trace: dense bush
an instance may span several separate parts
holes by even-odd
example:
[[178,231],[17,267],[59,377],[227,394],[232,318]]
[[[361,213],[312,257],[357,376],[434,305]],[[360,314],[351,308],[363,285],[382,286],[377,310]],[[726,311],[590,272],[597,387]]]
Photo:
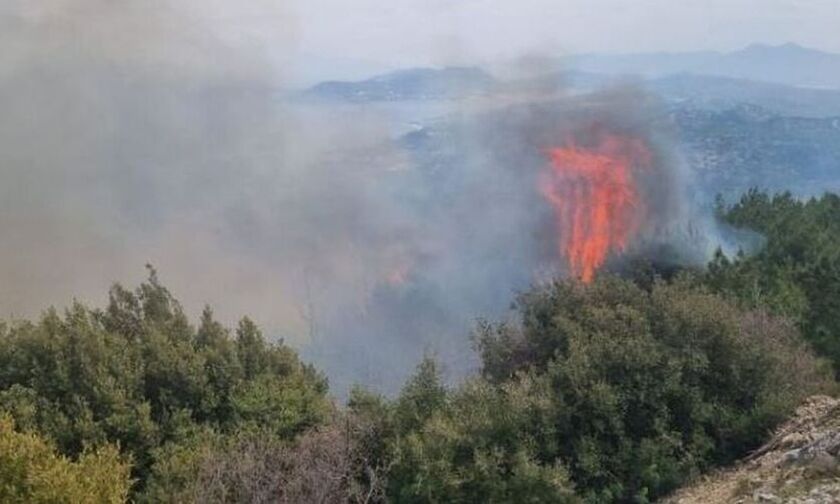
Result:
[[[392,464],[388,476],[388,493],[394,502],[457,502],[464,503],[553,502],[560,503],[577,501],[562,460],[540,461],[539,456],[545,434],[538,422],[552,416],[551,405],[533,391],[534,383],[518,383],[511,386],[497,387],[483,380],[471,380],[430,409],[416,407],[424,402],[406,404],[407,396],[415,398],[423,385],[426,397],[436,395],[441,388],[430,379],[432,368],[426,361],[395,406],[395,415],[398,435],[393,440]],[[412,420],[420,416],[427,417],[421,424],[405,423],[406,412]]]
[[335,411],[326,398],[326,382],[283,345],[268,345],[252,322],[243,319],[233,337],[205,311],[198,329],[191,328],[177,303],[152,275],[135,293],[114,287],[108,309],[99,312],[76,304],[62,316],[51,310],[38,323],[18,322],[2,329],[0,349],[0,407],[15,418],[21,430],[39,433],[82,466],[94,452],[117,456],[107,443],[116,443],[134,460],[135,500],[142,502],[579,502],[645,502],[667,493],[695,474],[748,453],[807,394],[832,388],[830,374],[802,342],[794,325],[763,312],[739,309],[706,289],[698,280],[685,277],[639,285],[609,276],[588,285],[562,281],[524,293],[518,301],[520,321],[480,325],[475,338],[482,361],[481,374],[452,389],[445,387],[433,359],[425,359],[397,398],[390,400],[359,389],[353,392],[346,411]]
[[391,464],[388,489],[394,502],[574,502],[573,489],[588,502],[647,501],[669,492],[690,477],[714,465],[730,462],[760,444],[770,429],[780,422],[805,395],[832,387],[829,372],[811,355],[792,325],[760,312],[742,312],[684,277],[669,284],[658,282],[648,291],[618,278],[604,278],[589,286],[565,281],[524,294],[518,302],[522,320],[517,324],[483,325],[476,336],[483,363],[482,379],[475,379],[447,394],[435,379],[434,367],[426,362],[391,408]]
[[811,342],[816,350],[832,360],[836,372],[840,373],[840,256],[840,197],[830,194],[807,200],[798,200],[788,193],[772,196],[752,189],[733,207],[720,207],[720,215],[733,226],[759,231],[766,239],[766,245],[756,254],[739,256],[731,259],[719,254],[711,264],[705,281],[713,288],[734,298],[741,304],[750,307],[766,307],[772,311],[789,317],[797,323],[806,339]]
[[64,503],[71,504],[116,504],[126,501],[131,484],[129,477],[130,466],[120,456],[117,449],[110,445],[91,451],[84,451],[76,462],[58,454],[50,443],[35,434],[16,432],[13,420],[7,416],[0,416],[0,502],[28,504]]
[[269,432],[279,440],[288,440],[328,420],[332,407],[326,396],[326,380],[299,360],[294,352],[283,344],[268,344],[252,321],[243,318],[233,336],[214,319],[210,310],[206,309],[197,328],[193,329],[180,306],[151,270],[150,279],[133,292],[114,286],[106,310],[95,310],[76,303],[62,315],[51,309],[37,322],[16,322],[0,330],[0,409],[13,416],[20,428],[33,431],[54,442],[62,454],[76,457],[88,448],[116,442],[131,457],[138,490],[143,488],[163,447],[195,437],[192,433],[204,430],[223,435],[245,430]]

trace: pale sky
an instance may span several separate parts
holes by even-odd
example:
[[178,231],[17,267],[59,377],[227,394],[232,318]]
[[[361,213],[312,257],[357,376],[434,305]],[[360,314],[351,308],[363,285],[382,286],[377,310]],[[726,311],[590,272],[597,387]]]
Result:
[[407,66],[485,63],[525,56],[560,56],[571,53],[705,50],[734,50],[756,42],[774,44],[789,42],[840,53],[840,0],[117,0],[0,0],[0,42],[7,47],[14,43],[23,48],[47,37],[66,45],[49,49],[54,52],[107,48],[116,60],[124,54],[144,60],[213,66],[220,58],[219,49],[239,55],[232,59],[252,59],[274,68],[290,81],[369,74],[374,71]]
[[328,60],[353,60],[397,66],[424,64],[443,64],[514,57],[530,53],[562,54],[584,52],[634,52],[639,51],[734,50],[755,42],[777,44],[792,42],[824,50],[840,52],[840,1],[836,0],[423,0],[301,0],[291,9],[297,25],[297,54]]

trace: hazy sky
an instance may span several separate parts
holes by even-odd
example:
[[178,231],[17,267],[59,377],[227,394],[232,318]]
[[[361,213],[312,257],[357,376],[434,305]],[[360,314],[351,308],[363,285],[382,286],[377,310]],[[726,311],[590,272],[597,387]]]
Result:
[[[0,29],[13,32],[24,26],[49,24],[50,30],[75,30],[80,41],[106,39],[120,53],[126,44],[144,47],[144,54],[176,59],[183,65],[186,49],[193,48],[189,61],[213,61],[213,54],[194,43],[210,35],[240,54],[249,54],[268,62],[292,84],[319,78],[361,76],[391,67],[482,62],[526,55],[559,55],[581,52],[677,51],[710,49],[734,50],[755,42],[777,44],[791,41],[819,49],[840,52],[840,3],[836,0],[353,0],[153,0],[104,3],[86,0],[3,0],[0,4]],[[132,39],[132,33],[149,34],[143,24],[154,23],[162,37]],[[170,42],[175,31],[181,41],[174,52],[159,41]]]
[[791,41],[816,48],[840,52],[840,2],[835,0],[434,0],[306,0],[295,5],[294,12],[298,22],[298,53],[326,59],[347,59],[395,65],[454,62],[513,57],[526,53],[615,52],[699,50],[705,49],[732,50],[756,42],[777,44]]

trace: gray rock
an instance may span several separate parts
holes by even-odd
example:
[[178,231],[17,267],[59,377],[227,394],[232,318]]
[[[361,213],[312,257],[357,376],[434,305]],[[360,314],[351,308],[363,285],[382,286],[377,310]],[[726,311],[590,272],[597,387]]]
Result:
[[785,452],[781,461],[781,465],[788,466],[796,463],[800,461],[802,457],[802,449],[796,449]]
[[756,493],[754,496],[754,500],[757,502],[772,503],[776,503],[781,502],[781,498],[771,493],[766,492],[762,493]]
[[815,454],[810,463],[811,468],[819,473],[828,474],[835,472],[838,467],[838,459],[826,452],[820,452]]

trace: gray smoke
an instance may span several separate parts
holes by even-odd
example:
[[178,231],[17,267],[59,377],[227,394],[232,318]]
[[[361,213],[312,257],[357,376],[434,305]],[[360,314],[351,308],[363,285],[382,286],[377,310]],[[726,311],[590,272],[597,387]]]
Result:
[[[73,296],[101,302],[111,281],[137,282],[143,274],[142,263],[153,262],[193,311],[208,301],[227,319],[248,311],[275,328],[298,316],[291,276],[292,263],[310,255],[302,251],[313,215],[294,215],[302,208],[289,198],[307,200],[330,190],[319,187],[309,165],[316,165],[336,127],[330,118],[313,115],[302,118],[276,99],[283,86],[282,59],[294,50],[294,14],[261,0],[241,7],[221,0],[207,2],[71,0],[20,1],[4,2],[0,7],[0,92],[5,106],[0,125],[0,190],[4,207],[0,225],[4,236],[0,248],[0,305],[5,314],[26,315],[49,304],[65,305]],[[263,233],[270,219],[273,234],[285,234],[282,250],[268,251]],[[364,141],[366,119],[360,118],[352,140]],[[255,235],[245,236],[250,225]],[[281,212],[280,201],[290,210]]]
[[725,234],[692,190],[691,176],[676,147],[675,135],[665,109],[657,99],[630,85],[595,94],[571,95],[529,83],[521,88],[509,86],[448,116],[401,137],[397,143],[408,154],[408,167],[387,177],[388,192],[407,218],[401,224],[402,233],[393,237],[402,245],[407,266],[404,282],[375,281],[363,310],[345,310],[328,317],[310,351],[338,376],[376,384],[393,392],[424,350],[436,353],[456,378],[475,365],[465,337],[476,317],[505,317],[514,293],[551,277],[567,275],[566,263],[559,255],[553,211],[537,191],[538,177],[547,167],[546,151],[574,137],[585,144],[604,132],[643,140],[652,153],[650,171],[638,181],[649,215],[624,256],[612,258],[609,268],[620,269],[630,260],[638,258],[669,265],[703,265],[718,246],[727,249],[740,246],[743,237]]
[[[652,98],[626,85],[617,91],[587,96],[567,95],[554,77],[538,85],[525,78],[480,99],[406,111],[400,107],[301,103],[287,97],[283,62],[295,51],[294,12],[266,0],[239,6],[227,1],[107,0],[11,0],[0,4],[0,93],[4,104],[0,122],[0,307],[4,316],[32,316],[48,305],[64,306],[73,298],[102,304],[111,281],[132,284],[142,279],[144,263],[151,262],[192,315],[208,302],[227,324],[244,313],[253,317],[272,336],[285,338],[328,371],[339,396],[355,381],[393,392],[425,351],[437,354],[455,378],[475,365],[467,337],[476,317],[503,317],[515,292],[565,268],[557,256],[551,211],[535,190],[537,176],[545,166],[544,150],[571,133],[585,135],[590,128],[607,128],[642,136],[654,147],[659,175],[646,190],[659,221],[637,246],[647,251],[662,243],[680,245],[679,260],[700,262],[718,241],[713,223],[690,204],[688,175],[675,149],[666,115]],[[697,237],[703,245],[685,247],[684,232]],[[428,119],[408,130],[405,117]]]

